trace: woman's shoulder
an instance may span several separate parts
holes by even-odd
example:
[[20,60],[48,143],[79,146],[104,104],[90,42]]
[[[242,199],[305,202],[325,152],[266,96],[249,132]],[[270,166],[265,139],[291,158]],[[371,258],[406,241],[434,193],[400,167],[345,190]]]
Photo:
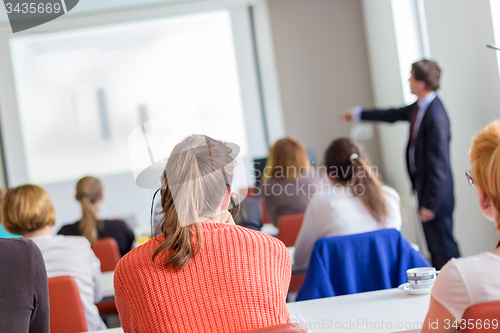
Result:
[[59,235],[78,235],[80,234],[79,227],[79,221],[76,222],[71,224],[66,224],[62,226],[58,232]]
[[382,185],[382,190],[387,200],[388,199],[389,199],[397,201],[399,204],[400,200],[400,197],[397,191],[394,189],[388,186],[384,185]]
[[28,239],[22,238],[0,238],[0,250],[4,258],[18,258],[24,257],[26,253],[30,254],[35,252],[39,253],[40,251],[36,244],[32,241]]
[[113,219],[111,220],[103,220],[104,224],[104,229],[109,230],[119,231],[119,230],[127,232],[132,230],[131,229],[125,221],[117,219]]
[[[230,238],[231,242],[215,242],[220,244],[224,247],[245,249],[245,253],[250,248],[256,248],[263,249],[272,253],[287,253],[285,245],[275,237],[271,236],[260,231],[250,229],[240,226],[221,223],[217,229],[222,234],[213,234],[205,233],[204,235],[205,239],[209,237],[220,238],[218,237],[226,238]],[[209,228],[214,228],[214,226],[210,224]]]
[[461,272],[471,270],[475,271],[483,269],[488,270],[494,270],[500,273],[500,256],[494,254],[490,252],[484,252],[479,254],[468,256],[460,258],[454,258],[449,261],[442,269],[455,269],[461,271]]
[[52,239],[54,240],[53,244],[57,244],[57,246],[65,246],[69,248],[83,248],[88,249],[92,248],[90,243],[86,238],[82,236],[70,235],[57,235]]
[[466,283],[470,278],[476,283],[478,277],[484,278],[484,277],[493,275],[497,276],[500,272],[500,257],[490,252],[485,252],[480,254],[459,258],[453,258],[444,265],[440,272],[439,277],[441,283],[449,284],[454,282],[463,281],[460,283]]

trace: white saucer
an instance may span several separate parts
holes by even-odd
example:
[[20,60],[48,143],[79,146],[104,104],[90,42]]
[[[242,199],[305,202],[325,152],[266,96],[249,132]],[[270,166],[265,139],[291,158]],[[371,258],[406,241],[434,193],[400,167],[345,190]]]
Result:
[[404,283],[399,286],[398,289],[403,291],[411,295],[419,295],[430,294],[432,288],[415,289],[411,288],[410,284],[408,283]]

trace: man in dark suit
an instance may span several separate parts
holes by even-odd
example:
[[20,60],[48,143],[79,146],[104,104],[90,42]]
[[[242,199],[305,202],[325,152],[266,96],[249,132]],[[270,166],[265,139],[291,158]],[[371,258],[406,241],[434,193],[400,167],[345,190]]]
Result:
[[420,218],[423,223],[423,228],[433,265],[439,270],[450,258],[460,256],[458,247],[453,237],[452,230],[453,225],[452,214],[454,207],[454,198],[453,179],[450,164],[450,154],[449,150],[450,136],[450,123],[443,104],[435,92],[439,87],[440,69],[436,62],[428,60],[422,60],[412,64],[410,82],[411,92],[418,97],[417,102],[399,109],[379,110],[370,110],[357,107],[346,110],[342,115],[342,120],[349,122],[357,120],[382,121],[387,122],[406,121],[410,123],[410,135],[406,151],[407,167],[413,189],[417,194],[419,205]]

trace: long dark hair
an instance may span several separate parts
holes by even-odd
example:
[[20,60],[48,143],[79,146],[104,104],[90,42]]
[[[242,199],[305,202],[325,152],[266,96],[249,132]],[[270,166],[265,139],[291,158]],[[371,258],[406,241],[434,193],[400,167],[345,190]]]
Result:
[[153,262],[158,255],[169,254],[164,266],[176,270],[181,270],[200,252],[202,244],[202,236],[199,223],[181,226],[181,220],[197,221],[199,217],[212,218],[219,207],[232,181],[234,168],[233,160],[230,155],[232,150],[221,142],[204,135],[192,135],[175,146],[163,172],[164,188],[162,192],[161,201],[163,217],[159,225],[165,238],[161,245],[157,247],[152,256]]
[[[382,189],[382,184],[372,170],[369,162],[364,157],[361,146],[353,140],[346,138],[341,138],[332,142],[325,154],[325,162],[330,178],[349,185],[355,190],[351,191],[354,195],[359,196],[373,218],[381,224],[385,224],[385,222],[388,212]],[[358,190],[359,186],[363,189],[362,193]]]

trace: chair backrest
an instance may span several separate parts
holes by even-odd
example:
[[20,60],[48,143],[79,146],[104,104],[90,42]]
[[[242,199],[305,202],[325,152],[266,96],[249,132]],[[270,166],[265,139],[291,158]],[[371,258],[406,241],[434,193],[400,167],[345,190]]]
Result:
[[49,296],[50,306],[50,333],[68,333],[87,332],[87,324],[83,306],[77,285],[73,278],[69,276],[62,276],[58,277],[53,277],[48,279]]
[[288,247],[294,246],[295,242],[300,230],[304,218],[304,214],[302,212],[301,214],[285,215],[280,217],[278,221],[278,225],[277,226],[279,231],[277,238],[279,239]]
[[118,245],[114,238],[103,238],[98,240],[98,241],[92,248],[96,256],[101,262],[101,272],[113,271],[118,263],[121,257]]
[[[500,301],[493,301],[495,302],[482,303],[473,305],[467,308],[464,313],[461,320],[465,323],[473,322],[470,329],[468,324],[464,329],[461,328],[460,333],[472,333],[487,332],[498,331],[493,329],[495,326],[500,329]],[[479,322],[482,325],[478,325]]]
[[282,325],[278,325],[261,328],[253,330],[245,331],[243,332],[248,333],[266,333],[264,332],[271,333],[294,333],[292,332],[299,333],[307,333],[306,329],[301,328],[299,324],[280,324]]
[[259,199],[259,202],[261,206],[262,210],[262,220],[263,224],[266,224],[271,223],[271,220],[269,216],[265,202],[263,199]]
[[321,238],[315,243],[306,275],[306,278],[297,296],[297,300],[304,300],[365,292],[377,290],[394,288],[407,281],[406,270],[411,268],[422,267],[430,267],[429,263],[421,253],[414,250],[409,242],[395,229],[382,229],[376,231],[358,234]]

